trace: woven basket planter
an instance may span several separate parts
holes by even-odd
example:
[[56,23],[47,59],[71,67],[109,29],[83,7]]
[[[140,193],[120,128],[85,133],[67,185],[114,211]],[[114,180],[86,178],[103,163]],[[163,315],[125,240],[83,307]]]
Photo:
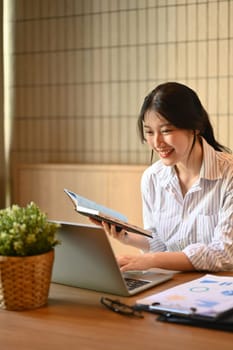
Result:
[[40,255],[21,257],[16,257],[0,256],[0,308],[10,310],[21,310],[34,309],[43,306],[47,303],[51,278],[54,256],[54,250]]

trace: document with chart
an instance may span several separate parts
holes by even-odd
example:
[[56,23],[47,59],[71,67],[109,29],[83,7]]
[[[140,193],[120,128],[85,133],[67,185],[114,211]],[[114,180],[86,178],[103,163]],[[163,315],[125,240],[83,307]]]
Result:
[[212,275],[211,274],[207,274],[202,277],[166,290],[160,293],[157,293],[145,298],[137,300],[137,304],[146,305],[150,308],[150,311],[161,313],[168,313],[193,317],[201,317],[215,320],[229,312],[233,312],[233,277]]

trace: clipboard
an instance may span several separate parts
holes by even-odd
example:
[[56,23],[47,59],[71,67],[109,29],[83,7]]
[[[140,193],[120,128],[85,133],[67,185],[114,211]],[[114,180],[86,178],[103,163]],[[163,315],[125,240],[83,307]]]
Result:
[[213,329],[226,331],[233,332],[233,311],[222,317],[218,318],[220,319],[212,320],[208,320],[201,318],[194,318],[182,316],[175,315],[167,313],[168,314],[163,314],[158,316],[157,321],[171,323],[179,324],[197,327]]
[[158,321],[174,323],[179,323],[203,327],[233,331],[233,277],[225,276],[219,276],[207,274],[202,277],[166,290],[164,291],[136,301],[135,309],[138,309],[159,314]]

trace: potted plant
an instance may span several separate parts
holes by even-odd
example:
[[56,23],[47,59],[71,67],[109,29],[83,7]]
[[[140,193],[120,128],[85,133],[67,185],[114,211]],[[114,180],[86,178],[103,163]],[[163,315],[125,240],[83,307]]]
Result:
[[11,310],[20,310],[31,309],[43,306],[47,303],[48,296],[54,257],[54,248],[59,242],[56,238],[56,233],[59,225],[48,221],[46,214],[42,212],[36,204],[32,202],[25,207],[14,205],[0,210],[0,308]]

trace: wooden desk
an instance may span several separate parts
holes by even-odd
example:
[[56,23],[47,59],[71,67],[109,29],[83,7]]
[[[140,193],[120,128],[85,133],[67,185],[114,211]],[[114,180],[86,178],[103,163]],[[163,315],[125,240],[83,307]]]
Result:
[[[0,310],[0,346],[2,350],[70,350],[89,350],[96,349],[102,350],[106,349],[110,350],[119,349],[125,350],[152,349],[160,350],[187,349],[204,350],[208,349],[215,350],[232,350],[233,342],[233,333],[157,322],[156,315],[146,314],[144,319],[131,318],[113,313],[100,304],[100,297],[105,294],[60,285],[52,283],[50,291],[48,306],[35,310],[19,312]],[[173,280],[164,283],[150,290],[140,294],[140,298],[204,275],[197,273],[182,273],[174,276]],[[121,298],[120,299],[130,304],[135,302],[138,296]]]

